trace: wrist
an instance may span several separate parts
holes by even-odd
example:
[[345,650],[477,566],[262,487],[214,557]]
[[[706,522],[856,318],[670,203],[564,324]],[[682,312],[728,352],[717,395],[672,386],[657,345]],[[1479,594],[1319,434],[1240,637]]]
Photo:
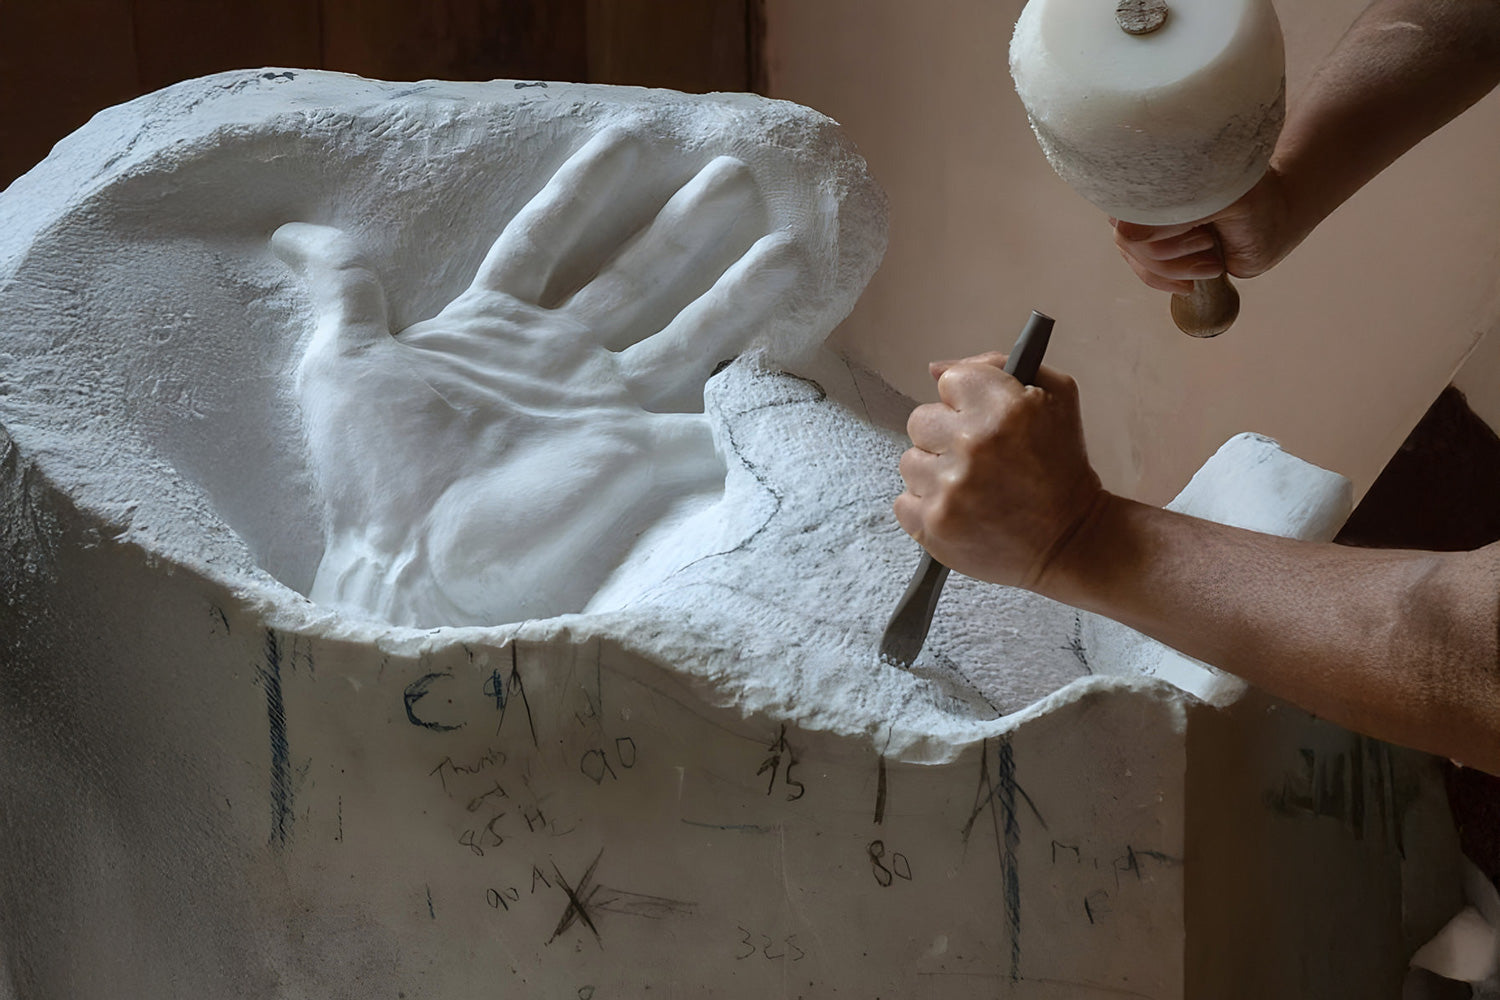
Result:
[[1077,607],[1084,607],[1101,582],[1101,572],[1109,560],[1108,554],[1119,549],[1116,537],[1123,522],[1121,507],[1131,503],[1100,487],[1079,516],[1051,545],[1025,585],[1028,589],[1054,600]]
[[1279,263],[1318,226],[1337,203],[1329,206],[1316,185],[1305,176],[1300,176],[1294,164],[1272,162],[1266,172],[1266,181],[1274,188],[1279,210],[1275,228],[1275,246],[1271,249],[1269,266]]

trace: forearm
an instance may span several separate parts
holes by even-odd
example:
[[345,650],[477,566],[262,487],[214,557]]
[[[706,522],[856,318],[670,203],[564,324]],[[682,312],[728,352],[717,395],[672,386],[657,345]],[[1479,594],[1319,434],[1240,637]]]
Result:
[[1354,23],[1292,106],[1271,166],[1282,177],[1300,238],[1391,162],[1485,95],[1500,81],[1500,0],[1376,0]]
[[1111,496],[1048,569],[1036,589],[1056,599],[1116,619],[1183,652],[1231,672],[1322,717],[1367,734],[1454,758],[1500,774],[1500,652],[1496,624],[1500,611],[1500,550],[1454,553],[1369,550],[1291,540],[1235,529]]

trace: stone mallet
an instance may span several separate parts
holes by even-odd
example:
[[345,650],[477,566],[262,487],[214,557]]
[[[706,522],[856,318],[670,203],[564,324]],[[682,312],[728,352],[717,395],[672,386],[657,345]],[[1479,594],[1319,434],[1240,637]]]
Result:
[[[1147,225],[1175,225],[1206,217],[1232,204],[1257,183],[1267,167],[1285,116],[1285,59],[1281,28],[1270,0],[1169,0],[1053,0],[1029,0],[1017,21],[1010,48],[1010,70],[1034,132],[1051,166],[1074,190],[1116,219]],[[1192,294],[1172,296],[1171,313],[1180,330],[1196,337],[1213,337],[1227,330],[1238,314],[1240,296],[1224,276],[1195,282]]]
[[[925,642],[949,568],[924,552],[909,584],[889,622],[880,645],[881,660],[896,666],[909,669],[915,662]],[[1047,347],[1054,323],[1052,318],[1033,310],[1009,355],[1003,370],[1025,385],[1033,385]]]

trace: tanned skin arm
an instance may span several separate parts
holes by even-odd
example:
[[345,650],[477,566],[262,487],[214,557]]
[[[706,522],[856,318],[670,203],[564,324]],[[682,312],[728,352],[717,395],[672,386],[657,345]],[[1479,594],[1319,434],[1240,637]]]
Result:
[[[1500,776],[1500,545],[1465,553],[1369,550],[1294,541],[1222,526],[1117,497],[1103,490],[1084,453],[1076,385],[1048,367],[1029,388],[1000,371],[1000,354],[934,365],[942,402],[917,408],[907,426],[915,446],[900,461],[907,490],[894,503],[898,519],[937,559],[973,577],[1020,587],[1108,616],[1353,730],[1443,755]],[[1347,33],[1294,103],[1266,178],[1248,196],[1204,223],[1154,228],[1115,222],[1116,242],[1143,282],[1165,291],[1187,291],[1189,279],[1213,276],[1225,267],[1240,276],[1256,275],[1280,261],[1330,212],[1403,153],[1500,83],[1500,0],[1375,0]]]
[[1003,585],[1024,586],[1053,599],[1110,617],[1345,727],[1500,773],[1500,545],[1466,553],[1371,550],[1297,541],[1232,528],[1117,497],[1103,490],[1084,452],[1076,385],[1067,376],[1044,366],[1035,386],[1025,387],[999,369],[1003,356],[987,355],[937,367],[941,402],[917,408],[907,426],[915,446],[902,457],[901,472],[908,489],[894,503],[898,521],[938,559],[964,574]]
[[1350,729],[1452,758],[1500,775],[1500,652],[1496,631],[1500,615],[1500,546],[1467,553],[1374,550],[1301,542],[1235,529],[1112,496],[1047,570],[1038,589],[1056,599],[1107,615]]
[[1500,83],[1500,0],[1375,0],[1355,22],[1293,102],[1266,176],[1237,203],[1203,221],[1157,228],[1113,220],[1116,246],[1143,282],[1160,291],[1188,292],[1191,279],[1211,277],[1225,270],[1243,278],[1263,273],[1284,258],[1330,213],[1398,157],[1472,105]]

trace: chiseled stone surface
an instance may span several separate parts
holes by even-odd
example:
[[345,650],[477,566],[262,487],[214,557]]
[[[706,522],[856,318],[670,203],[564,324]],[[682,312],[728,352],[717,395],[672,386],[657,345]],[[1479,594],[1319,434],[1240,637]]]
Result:
[[[1405,955],[1446,916],[1442,881],[1424,898],[1409,886],[1446,857],[1440,805],[1417,760],[1269,703],[1144,640],[1025,594],[952,579],[924,657],[910,673],[880,664],[877,639],[918,554],[889,516],[904,400],[817,347],[874,271],[884,241],[883,204],[862,162],[826,118],[776,101],[551,84],[386,84],[323,73],[264,70],[195,80],[102,114],[0,197],[0,579],[0,833],[0,992],[19,997],[693,996],[706,997],[1216,995],[1248,982],[1321,997],[1398,982]],[[327,311],[310,279],[272,251],[272,234],[289,222],[341,233],[380,282],[393,334],[436,316],[473,281],[490,246],[572,158],[611,129],[680,168],[675,182],[637,193],[642,225],[719,156],[744,163],[761,206],[750,243],[780,233],[801,255],[791,301],[764,314],[736,360],[664,412],[695,419],[723,470],[687,518],[661,517],[579,606],[516,620],[399,623],[373,609],[310,602],[333,510],[297,377]],[[1347,484],[1252,437],[1228,444],[1181,498],[1186,509],[1264,529],[1316,537],[1347,514]]]

